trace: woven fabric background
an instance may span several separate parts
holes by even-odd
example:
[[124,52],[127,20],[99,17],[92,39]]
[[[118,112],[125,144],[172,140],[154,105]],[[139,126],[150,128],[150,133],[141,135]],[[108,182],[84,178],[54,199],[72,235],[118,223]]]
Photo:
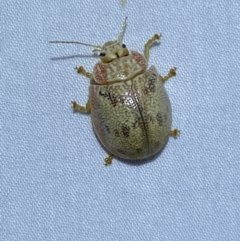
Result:
[[[190,240],[209,241],[240,240],[240,42],[240,2],[235,0],[195,1],[151,0],[128,0],[125,6],[120,5],[118,0],[23,1],[9,0],[1,4],[1,187],[1,240],[6,241],[112,240],[135,241],[146,240],[183,241]],[[171,67],[177,66],[178,76],[165,84],[173,107],[173,128],[178,127],[182,132],[177,140],[170,139],[164,150],[151,161],[130,163],[115,159],[111,167],[104,167],[103,161],[107,154],[96,138],[92,129],[90,116],[72,112],[70,101],[75,100],[83,104],[87,102],[89,80],[77,74],[73,68],[81,64],[90,72],[98,59],[92,56],[92,48],[78,45],[59,45],[49,44],[48,40],[76,40],[101,45],[105,42],[117,38],[125,16],[129,17],[124,42],[130,49],[142,52],[144,43],[157,32],[162,34],[161,44],[156,44],[151,48],[149,64],[154,65],[163,76]]]

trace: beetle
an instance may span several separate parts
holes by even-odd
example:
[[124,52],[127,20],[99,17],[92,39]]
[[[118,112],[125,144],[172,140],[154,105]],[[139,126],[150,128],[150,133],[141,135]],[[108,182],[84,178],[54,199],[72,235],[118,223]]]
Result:
[[114,156],[124,159],[135,160],[148,158],[159,152],[168,141],[169,136],[177,137],[179,133],[178,129],[171,130],[172,116],[172,111],[170,101],[163,84],[170,78],[176,75],[176,67],[172,68],[166,76],[161,76],[153,65],[148,68],[149,53],[151,44],[160,39],[161,35],[155,34],[146,43],[144,47],[144,54],[128,50],[127,46],[122,42],[127,23],[127,18],[126,16],[117,40],[107,42],[103,45],[94,45],[86,43],[74,41],[49,41],[52,43],[71,43],[84,45],[94,47],[93,52],[99,52],[100,60],[94,67],[92,73],[87,71],[82,66],[76,67],[77,73],[81,74],[90,79],[89,96],[86,106],[79,105],[76,101],[72,101],[72,108],[77,111],[91,113],[93,128],[98,138],[110,155],[105,160],[105,165],[110,165]]

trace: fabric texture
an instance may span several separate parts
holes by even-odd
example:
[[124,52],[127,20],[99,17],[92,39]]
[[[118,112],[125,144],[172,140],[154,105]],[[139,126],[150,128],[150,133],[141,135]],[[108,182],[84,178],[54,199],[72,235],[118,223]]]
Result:
[[[19,1],[9,0],[1,4],[1,181],[2,193],[1,204],[2,225],[1,232],[1,241],[76,240],[138,240],[156,240],[175,241],[186,240],[219,241],[228,240],[235,241],[240,240],[240,148],[239,142],[240,98],[240,43],[240,4],[238,0],[192,1],[129,0],[123,5],[117,0],[102,1],[98,0],[38,1]],[[87,103],[89,80],[77,74],[74,67],[82,65],[90,72],[99,57],[92,54],[93,48],[81,45],[59,44],[49,44],[50,40],[75,40],[98,45],[117,38],[125,16],[129,17],[123,42],[131,49],[143,53],[144,43],[156,33],[162,33],[162,39],[151,47],[149,65],[155,65],[160,74],[165,75],[171,67],[177,67],[177,76],[168,81],[165,86],[172,104],[173,114],[173,128],[178,128],[182,131],[178,139],[170,138],[168,143],[161,153],[146,162],[128,162],[117,159],[107,168],[103,163],[107,153],[98,141],[92,129],[90,116],[73,112],[71,108],[71,99],[83,104]]]

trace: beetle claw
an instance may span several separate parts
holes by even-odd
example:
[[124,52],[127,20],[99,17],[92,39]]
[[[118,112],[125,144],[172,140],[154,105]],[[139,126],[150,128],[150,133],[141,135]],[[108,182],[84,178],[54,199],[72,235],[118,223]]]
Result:
[[175,67],[171,69],[170,70],[168,76],[171,77],[176,76],[176,69],[178,68]]
[[179,136],[180,132],[180,130],[176,129],[175,129],[171,131],[170,134],[172,137],[177,138]]
[[176,76],[176,72],[177,68],[175,67],[173,68],[171,68],[166,76],[163,77],[162,82],[165,83],[168,79],[173,77]]
[[75,67],[75,71],[76,70],[78,74],[81,74],[90,79],[92,78],[92,74],[89,72],[85,70],[83,66],[78,66],[80,67]]
[[106,158],[104,160],[105,164],[104,162],[105,166],[108,166],[112,164],[112,161],[114,156],[111,154]]

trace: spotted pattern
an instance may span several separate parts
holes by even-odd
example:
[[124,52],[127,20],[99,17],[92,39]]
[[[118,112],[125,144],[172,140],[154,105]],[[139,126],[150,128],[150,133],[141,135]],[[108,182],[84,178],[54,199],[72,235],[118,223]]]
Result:
[[155,154],[164,146],[169,136],[171,125],[171,109],[170,102],[166,93],[160,77],[153,66],[146,71],[129,80],[106,85],[90,85],[90,92],[91,114],[94,129],[99,139],[108,151],[114,155],[122,158],[133,159],[143,159]]
[[121,128],[122,132],[122,133],[125,137],[129,137],[130,133],[130,127],[125,124],[122,124]]

